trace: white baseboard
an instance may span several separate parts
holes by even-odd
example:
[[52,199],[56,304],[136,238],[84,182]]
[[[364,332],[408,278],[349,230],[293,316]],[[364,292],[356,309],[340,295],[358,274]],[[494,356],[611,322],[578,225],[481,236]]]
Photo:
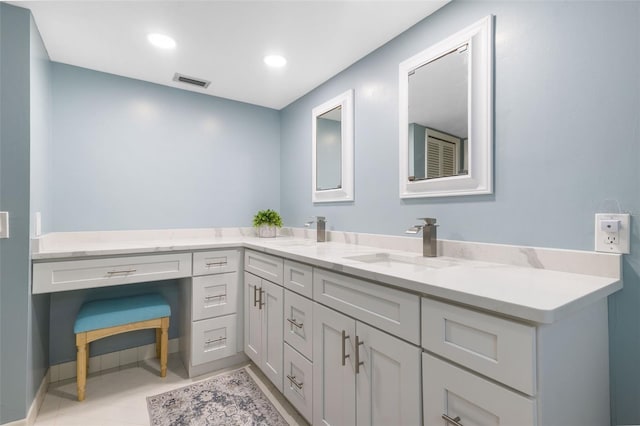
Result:
[[[156,357],[155,343],[152,344],[131,348],[125,350],[109,353],[89,358],[89,374],[120,367]],[[53,383],[64,380],[71,379],[76,377],[76,360],[51,366],[49,370],[49,382]],[[179,338],[169,339],[168,350],[169,354],[179,352]]]

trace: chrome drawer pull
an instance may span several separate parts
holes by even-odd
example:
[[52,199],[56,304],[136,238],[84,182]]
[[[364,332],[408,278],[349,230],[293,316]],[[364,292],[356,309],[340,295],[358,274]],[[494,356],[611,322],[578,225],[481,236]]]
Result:
[[347,335],[345,330],[342,330],[342,352],[341,356],[342,362],[342,366],[346,366],[346,359],[350,357],[350,355],[346,354],[346,339],[349,339],[349,336]]
[[226,337],[220,337],[220,338],[212,340],[205,341],[205,344],[208,345],[222,341],[225,341],[226,339]]
[[223,266],[227,265],[227,261],[222,261],[224,262],[208,262],[204,264],[208,267],[217,266]]
[[356,334],[355,343],[356,347],[355,348],[355,358],[356,374],[359,374],[361,365],[364,365],[364,361],[360,361],[359,349],[359,346],[363,345],[365,343],[362,341],[360,341],[358,336]]
[[259,309],[262,310],[262,306],[266,305],[265,304],[265,302],[263,300],[263,296],[265,293],[265,292],[261,287],[259,290],[260,297],[259,302]]
[[131,270],[108,271],[107,273],[108,275],[123,274],[127,274],[134,273],[138,270],[134,269],[130,269]]
[[445,425],[449,425],[450,424],[456,426],[463,426],[462,422],[461,424],[460,422],[461,418],[458,416],[454,417],[456,418],[451,418],[451,417],[445,414],[443,414],[442,417],[443,420],[445,420]]
[[299,389],[302,389],[303,387],[303,382],[300,382],[300,383],[295,380],[296,378],[295,376],[287,375],[287,377],[291,383]]
[[205,296],[205,301],[207,301],[218,298],[219,299],[226,298],[226,294],[220,294],[222,295]]
[[291,319],[287,318],[287,321],[292,325],[298,328],[303,328],[303,323],[296,323],[298,322],[294,319]]

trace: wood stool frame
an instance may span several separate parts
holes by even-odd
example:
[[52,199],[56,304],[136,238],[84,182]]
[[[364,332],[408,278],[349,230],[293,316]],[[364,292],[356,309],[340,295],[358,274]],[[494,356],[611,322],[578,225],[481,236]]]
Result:
[[126,332],[145,329],[156,329],[156,354],[160,361],[160,376],[166,378],[168,342],[168,337],[169,317],[162,317],[153,319],[97,329],[76,333],[77,359],[77,385],[78,401],[83,401],[85,398],[86,380],[89,360],[89,343],[110,336]]

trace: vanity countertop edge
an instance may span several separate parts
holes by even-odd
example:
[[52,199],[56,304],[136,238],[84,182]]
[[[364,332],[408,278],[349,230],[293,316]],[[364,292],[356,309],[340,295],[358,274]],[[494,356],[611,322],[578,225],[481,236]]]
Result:
[[[90,258],[209,250],[238,247],[258,251],[382,284],[428,297],[433,297],[504,315],[528,322],[543,324],[553,323],[622,289],[623,285],[621,276],[607,277],[481,261],[447,257],[437,257],[454,265],[430,270],[414,270],[410,267],[402,268],[366,263],[348,259],[349,257],[386,252],[417,257],[416,253],[397,250],[388,250],[370,246],[334,242],[318,243],[305,239],[288,237],[272,239],[266,239],[248,236],[229,237],[213,237],[209,239],[173,239],[146,241],[127,241],[85,242],[40,250],[35,244],[32,256],[33,263],[86,259]],[[616,256],[621,263],[621,255],[602,254],[606,256]]]

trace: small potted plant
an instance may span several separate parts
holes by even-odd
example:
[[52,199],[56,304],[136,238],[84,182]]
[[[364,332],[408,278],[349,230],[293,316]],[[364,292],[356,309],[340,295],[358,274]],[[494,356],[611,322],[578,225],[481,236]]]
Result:
[[259,237],[276,237],[277,228],[282,228],[282,220],[279,214],[275,211],[270,209],[265,210],[261,210],[256,213],[253,219],[253,224],[257,231]]

